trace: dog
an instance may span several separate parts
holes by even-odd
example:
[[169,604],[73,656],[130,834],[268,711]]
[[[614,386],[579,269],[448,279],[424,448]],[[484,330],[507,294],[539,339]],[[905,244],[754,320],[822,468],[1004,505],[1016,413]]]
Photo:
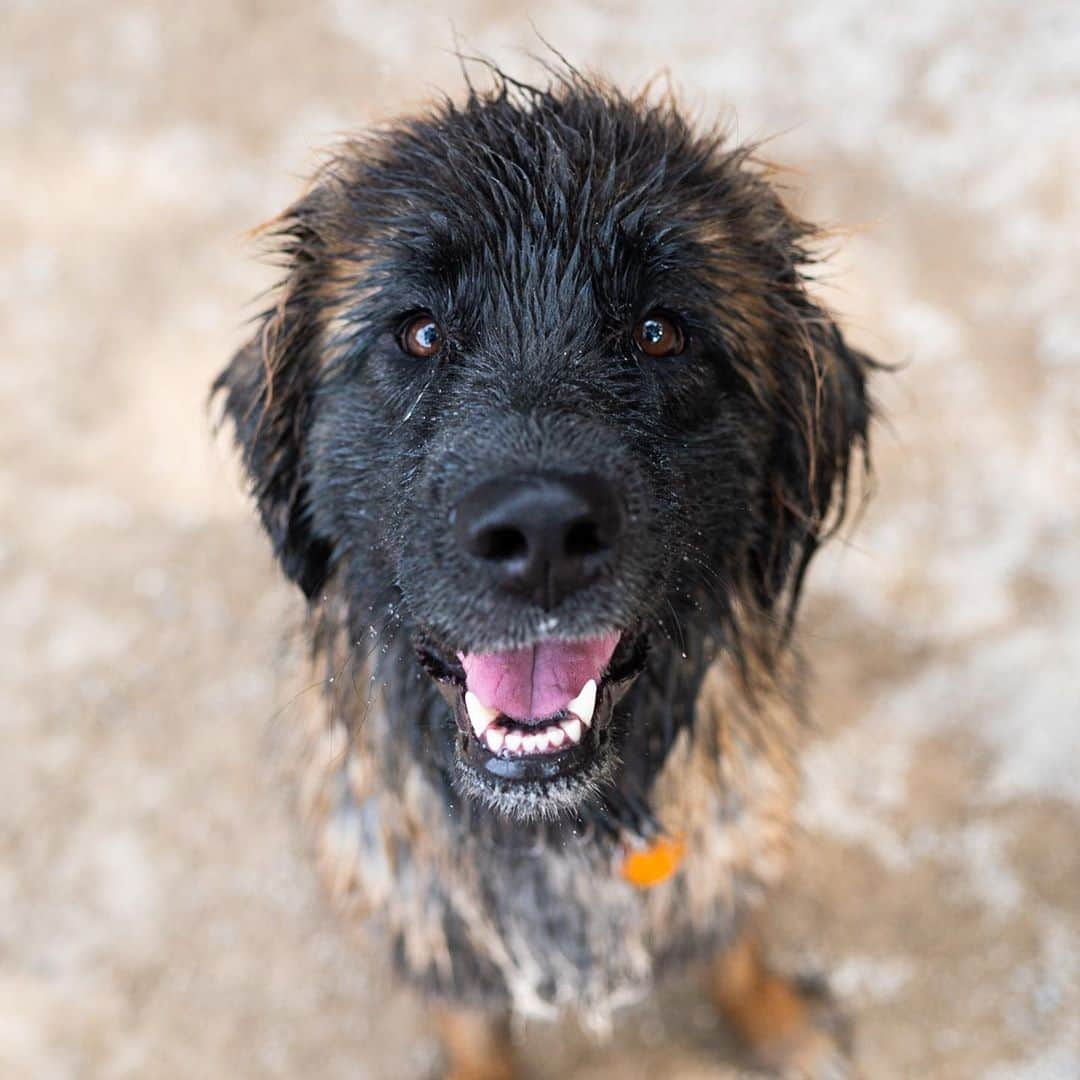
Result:
[[548,86],[524,85],[495,69],[493,85],[339,146],[303,196],[270,226],[285,277],[253,336],[216,381],[280,567],[309,600],[314,648],[324,666],[328,721],[339,750],[314,787],[321,862],[344,909],[378,927],[403,975],[430,995],[454,1078],[517,1076],[509,1017],[577,1014],[601,1026],[666,972],[708,955],[711,999],[762,1066],[788,1076],[843,1075],[844,1052],[807,993],[766,966],[753,918],[785,867],[806,715],[803,670],[791,631],[812,555],[845,517],[851,472],[867,464],[871,359],[848,345],[835,321],[806,288],[817,232],[786,209],[765,166],[719,133],[695,133],[673,101],[627,96],[594,77],[554,68]]

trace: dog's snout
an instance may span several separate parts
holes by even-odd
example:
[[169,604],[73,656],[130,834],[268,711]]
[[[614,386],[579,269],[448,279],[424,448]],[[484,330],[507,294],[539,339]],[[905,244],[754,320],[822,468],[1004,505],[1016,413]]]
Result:
[[455,508],[454,526],[459,546],[490,573],[503,588],[524,595],[532,602],[549,610],[557,606],[563,598],[591,583],[610,561],[623,520],[612,486],[600,475],[540,473],[498,477],[480,484],[465,495]]

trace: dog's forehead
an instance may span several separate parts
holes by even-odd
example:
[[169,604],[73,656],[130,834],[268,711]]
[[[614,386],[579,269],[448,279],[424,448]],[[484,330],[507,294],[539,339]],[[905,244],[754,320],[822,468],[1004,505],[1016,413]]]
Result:
[[584,288],[600,279],[614,285],[618,274],[676,261],[679,255],[702,244],[705,206],[716,184],[709,147],[695,140],[676,115],[614,109],[602,99],[584,98],[545,108],[517,108],[502,100],[484,101],[465,111],[452,110],[391,132],[379,160],[359,182],[375,204],[395,259],[452,279],[463,267],[533,291],[570,279]]
[[777,282],[791,281],[801,233],[766,182],[746,165],[748,151],[727,147],[720,133],[695,134],[672,107],[655,108],[584,88],[553,97],[540,95],[523,103],[501,97],[476,99],[460,109],[450,105],[391,127],[337,159],[324,214],[318,205],[312,229],[338,253],[324,284],[350,325],[391,325],[412,311],[431,311],[458,343],[515,351],[576,353],[604,351],[649,310],[666,309],[731,348],[770,319],[768,297]]

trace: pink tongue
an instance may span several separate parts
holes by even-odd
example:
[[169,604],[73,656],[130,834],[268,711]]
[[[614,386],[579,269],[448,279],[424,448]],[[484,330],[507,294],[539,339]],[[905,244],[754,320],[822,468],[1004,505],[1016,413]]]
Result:
[[598,682],[620,639],[618,632],[583,641],[573,642],[546,642],[519,650],[491,653],[458,654],[466,673],[466,685],[483,704],[514,719],[546,718],[562,710],[578,694],[590,678]]

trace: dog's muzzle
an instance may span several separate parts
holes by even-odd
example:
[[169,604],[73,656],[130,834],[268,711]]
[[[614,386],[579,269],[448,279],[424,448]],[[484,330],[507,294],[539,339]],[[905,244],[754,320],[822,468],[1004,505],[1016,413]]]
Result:
[[[574,630],[561,636],[530,635],[523,646],[510,648],[460,647],[453,654],[420,644],[421,661],[440,684],[457,726],[457,761],[482,785],[537,785],[532,794],[542,798],[545,784],[558,780],[596,780],[612,755],[611,720],[615,706],[643,665],[643,637],[622,627],[582,627],[580,617]],[[599,473],[536,469],[496,474],[477,483],[458,500],[451,513],[453,541],[478,581],[484,582],[514,610],[554,613],[547,621],[555,626],[562,603],[586,591],[612,570],[626,519],[612,484]],[[508,629],[495,626],[490,638],[496,640]]]

